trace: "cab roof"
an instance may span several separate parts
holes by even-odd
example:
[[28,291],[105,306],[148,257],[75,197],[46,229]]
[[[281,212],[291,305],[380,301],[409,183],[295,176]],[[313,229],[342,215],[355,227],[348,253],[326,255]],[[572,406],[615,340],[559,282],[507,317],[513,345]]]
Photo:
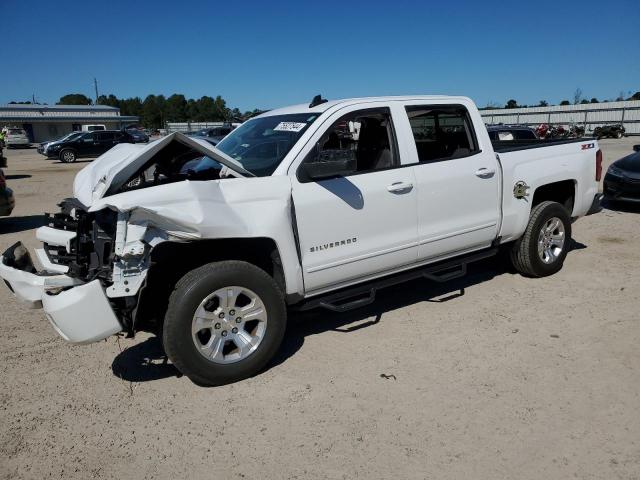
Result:
[[310,108],[308,103],[293,105],[268,111],[254,118],[280,115],[306,113],[323,113],[334,107],[339,105],[344,106],[356,105],[362,103],[381,102],[381,103],[397,101],[416,101],[433,103],[437,102],[454,103],[457,101],[470,101],[469,97],[457,96],[433,95],[407,95],[403,96],[389,96],[367,97],[352,98],[336,100],[330,100]]

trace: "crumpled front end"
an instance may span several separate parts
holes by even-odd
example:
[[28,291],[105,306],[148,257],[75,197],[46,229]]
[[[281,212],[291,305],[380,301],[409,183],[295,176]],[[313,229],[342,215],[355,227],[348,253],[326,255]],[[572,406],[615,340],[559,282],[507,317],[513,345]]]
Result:
[[46,271],[37,271],[26,248],[19,242],[4,252],[0,259],[0,275],[14,295],[20,300],[33,308],[43,308],[46,316],[56,331],[67,341],[81,344],[94,342],[108,337],[119,332],[123,329],[108,300],[99,279],[84,283],[78,279],[65,274]]

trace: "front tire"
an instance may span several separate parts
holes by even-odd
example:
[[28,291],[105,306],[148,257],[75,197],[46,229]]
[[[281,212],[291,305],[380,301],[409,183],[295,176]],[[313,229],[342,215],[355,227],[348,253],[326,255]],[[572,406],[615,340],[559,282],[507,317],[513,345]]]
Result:
[[528,225],[522,237],[514,243],[510,254],[512,264],[519,273],[531,277],[542,277],[554,274],[561,269],[571,243],[571,222],[567,210],[557,202],[546,201],[537,205],[532,209]]
[[282,341],[286,329],[287,311],[282,292],[272,277],[258,267],[243,261],[224,261],[207,264],[188,273],[179,281],[170,297],[163,329],[163,341],[166,353],[176,368],[197,384],[211,386],[227,384],[253,376],[263,369],[276,353]]
[[72,163],[76,161],[77,157],[76,153],[72,150],[67,149],[61,151],[59,156],[60,160],[64,163]]

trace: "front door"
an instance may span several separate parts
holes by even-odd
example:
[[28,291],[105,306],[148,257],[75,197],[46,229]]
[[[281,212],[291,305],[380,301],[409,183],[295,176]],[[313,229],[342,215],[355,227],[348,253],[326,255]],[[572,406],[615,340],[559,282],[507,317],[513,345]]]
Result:
[[418,257],[419,261],[434,260],[439,257],[489,247],[497,235],[500,215],[500,169],[492,149],[481,151],[468,109],[462,105],[406,105],[405,110],[414,138],[415,171],[418,193]]
[[[417,223],[415,178],[412,167],[404,168],[401,161],[390,108],[351,109],[355,111],[336,113],[328,122],[329,127],[311,139],[313,148],[299,167],[293,180],[293,199],[298,230],[305,288],[308,292],[319,291],[324,287],[374,275],[404,265],[412,264],[416,259]],[[306,177],[305,163],[318,158],[323,153],[327,155],[355,159],[356,168],[352,174],[319,180]]]

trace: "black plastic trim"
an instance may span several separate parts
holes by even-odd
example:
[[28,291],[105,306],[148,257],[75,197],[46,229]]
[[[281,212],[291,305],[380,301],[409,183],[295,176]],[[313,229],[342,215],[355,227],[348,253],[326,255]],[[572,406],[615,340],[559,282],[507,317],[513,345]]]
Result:
[[[425,278],[439,282],[444,282],[466,275],[467,264],[494,256],[499,251],[496,246],[491,248],[452,259],[431,264],[359,284],[305,300],[291,307],[296,310],[304,311],[320,307],[335,311],[341,312],[364,306],[374,301],[377,290],[408,281],[420,278]],[[353,298],[364,296],[364,298]]]

